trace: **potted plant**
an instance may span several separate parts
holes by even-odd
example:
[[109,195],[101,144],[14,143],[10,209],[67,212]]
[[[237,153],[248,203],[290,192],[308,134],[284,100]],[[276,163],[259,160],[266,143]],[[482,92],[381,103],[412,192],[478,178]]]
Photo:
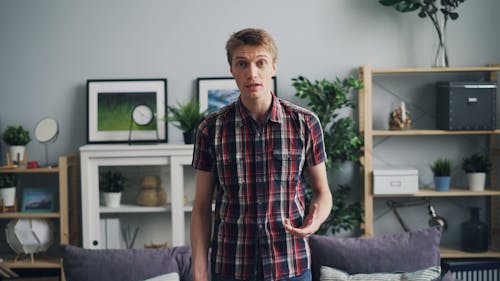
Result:
[[435,187],[436,191],[444,192],[445,191],[449,191],[450,186],[451,174],[451,164],[452,164],[451,160],[450,160],[446,158],[437,158],[431,165],[431,169],[434,175],[434,179]]
[[112,171],[110,170],[105,172],[100,175],[99,189],[103,192],[104,198],[104,205],[108,207],[119,207],[121,199],[121,195],[127,184],[128,180],[121,172],[117,171]]
[[0,205],[7,207],[11,207],[14,206],[15,202],[15,195],[16,187],[18,183],[17,177],[13,174],[0,174]]
[[25,147],[31,140],[28,131],[24,129],[21,125],[12,125],[14,126],[9,126],[3,131],[2,138],[5,143],[10,146],[9,149],[9,153],[11,160],[15,163],[22,162],[24,161]]
[[398,11],[405,13],[416,11],[418,11],[418,16],[422,18],[428,17],[431,21],[436,31],[439,40],[434,65],[436,67],[449,67],[449,62],[447,54],[446,39],[446,27],[449,19],[454,20],[458,19],[459,15],[456,10],[461,3],[465,2],[465,0],[448,0],[444,1],[432,0],[419,1],[411,0],[379,0],[379,3],[385,6],[391,6]]
[[[354,120],[351,116],[346,116],[345,109],[354,108],[354,104],[351,102],[350,95],[354,90],[360,90],[363,86],[362,81],[350,77],[342,79],[337,78],[333,81],[329,81],[325,79],[313,82],[302,76],[292,79],[292,85],[297,91],[296,96],[307,100],[309,108],[318,116],[323,128],[325,149],[328,156],[326,164],[328,169],[340,170],[342,163],[350,162],[359,163],[359,159],[363,142],[355,125]],[[352,202],[350,194],[351,188],[348,184],[339,185],[333,189],[333,206],[329,216],[321,226],[317,233],[322,234],[326,234],[329,229],[333,234],[337,234],[342,231],[351,231],[363,221],[363,210],[359,202]],[[310,188],[306,188],[306,208],[308,208],[312,195]]]
[[174,126],[178,128],[183,131],[183,135],[185,144],[193,144],[196,131],[198,125],[206,114],[206,110],[202,112],[200,110],[200,106],[198,100],[194,97],[186,104],[177,103],[177,107],[167,106],[171,114],[167,119],[167,121],[172,121]]
[[491,163],[489,159],[486,155],[477,153],[467,157],[463,158],[462,165],[462,169],[466,172],[467,176],[469,189],[475,191],[483,191],[485,185],[486,175],[491,169]]

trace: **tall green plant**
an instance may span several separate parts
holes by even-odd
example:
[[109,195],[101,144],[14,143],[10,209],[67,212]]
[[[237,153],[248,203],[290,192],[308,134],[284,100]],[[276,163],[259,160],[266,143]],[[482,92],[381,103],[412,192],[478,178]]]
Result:
[[[326,164],[328,168],[339,169],[341,163],[348,161],[359,163],[363,142],[360,136],[353,120],[350,116],[341,115],[343,109],[355,108],[349,95],[354,91],[363,88],[362,81],[350,77],[343,79],[337,78],[333,81],[329,81],[325,79],[313,82],[302,76],[292,79],[292,85],[296,90],[296,96],[307,100],[307,105],[318,117],[323,127],[325,147],[328,158]],[[339,185],[334,191],[334,199],[332,211],[317,233],[324,234],[331,228],[332,233],[336,233],[342,230],[350,231],[363,220],[362,215],[363,211],[359,202],[348,203],[348,195],[351,189],[348,185]],[[306,193],[306,198],[308,206],[312,196],[310,191]]]

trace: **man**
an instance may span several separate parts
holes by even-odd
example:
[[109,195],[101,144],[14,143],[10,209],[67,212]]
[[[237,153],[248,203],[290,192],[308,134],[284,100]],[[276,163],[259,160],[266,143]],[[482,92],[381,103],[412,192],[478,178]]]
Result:
[[[324,144],[321,126],[317,117],[309,111],[277,98],[271,90],[272,79],[277,69],[277,49],[271,36],[262,29],[244,29],[232,35],[226,45],[227,56],[231,72],[240,90],[238,101],[211,114],[199,125],[194,151],[193,166],[196,170],[196,192],[191,221],[191,240],[193,256],[193,280],[198,281],[207,281],[208,250],[211,246],[211,268],[214,280],[311,280],[310,253],[306,238],[316,231],[329,214],[332,204],[332,198],[326,176]],[[313,191],[313,199],[309,214],[305,215],[304,172],[307,176]],[[215,211],[212,217],[212,201],[215,196]],[[214,225],[211,245],[212,220]]]

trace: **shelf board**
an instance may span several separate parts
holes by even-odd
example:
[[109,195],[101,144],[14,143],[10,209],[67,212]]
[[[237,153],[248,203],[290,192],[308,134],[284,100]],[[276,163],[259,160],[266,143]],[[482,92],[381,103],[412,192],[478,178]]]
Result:
[[409,68],[387,69],[372,69],[372,73],[377,74],[393,74],[416,73],[435,73],[468,72],[495,72],[500,71],[500,67],[494,66],[496,67],[463,67],[441,68],[437,67],[433,68]]
[[[193,202],[190,202],[190,203],[184,206],[184,212],[188,213],[191,212],[192,212],[193,208]],[[215,204],[212,204],[212,211],[216,210],[215,209]]]
[[36,168],[32,169],[24,168],[10,168],[0,167],[0,173],[57,173],[59,172],[59,168],[58,167],[46,168]]
[[0,219],[15,219],[19,218],[23,219],[50,218],[59,218],[61,214],[57,213],[33,213],[13,212],[7,212],[3,213],[0,213]]
[[412,130],[373,130],[372,132],[373,136],[417,136],[421,135],[423,136],[430,135],[477,135],[484,134],[482,135],[496,134],[500,134],[500,129],[492,130],[421,130],[416,129]]
[[7,258],[3,257],[3,261],[6,266],[10,268],[15,268],[19,269],[24,268],[62,268],[61,259],[54,257],[38,257],[36,254],[34,258],[34,263],[32,263],[29,256],[25,256],[21,259],[14,261],[14,258],[10,257]]
[[111,207],[107,207],[101,206],[100,208],[100,212],[101,214],[106,213],[156,213],[167,212],[171,211],[171,204],[167,204],[162,206],[143,206],[128,204],[121,204],[120,206],[115,208]]
[[489,250],[486,252],[474,253],[461,251],[458,246],[440,246],[440,250],[441,258],[500,258],[500,251],[493,250]]
[[434,189],[425,188],[421,188],[417,193],[413,194],[374,194],[373,197],[381,198],[388,197],[458,197],[481,196],[500,196],[500,190],[496,190],[486,189],[483,191],[473,191],[466,189],[452,188],[448,191],[444,192],[435,191]]

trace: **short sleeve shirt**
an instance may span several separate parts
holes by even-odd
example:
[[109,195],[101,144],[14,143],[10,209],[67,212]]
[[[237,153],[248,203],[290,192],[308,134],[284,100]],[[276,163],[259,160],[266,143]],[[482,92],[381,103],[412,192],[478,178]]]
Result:
[[305,197],[304,168],[322,163],[326,160],[322,130],[318,117],[308,110],[277,98],[273,94],[273,101],[266,122],[259,127],[240,100],[209,115],[199,124],[192,163],[194,168],[214,172],[216,177],[214,225],[211,247],[212,270],[219,275],[243,280],[248,280],[254,277],[256,265],[256,252],[261,257],[264,280],[277,280],[300,275],[310,267],[310,251],[306,239],[293,236],[284,229],[284,219],[289,218],[294,226],[302,225],[305,209]]

